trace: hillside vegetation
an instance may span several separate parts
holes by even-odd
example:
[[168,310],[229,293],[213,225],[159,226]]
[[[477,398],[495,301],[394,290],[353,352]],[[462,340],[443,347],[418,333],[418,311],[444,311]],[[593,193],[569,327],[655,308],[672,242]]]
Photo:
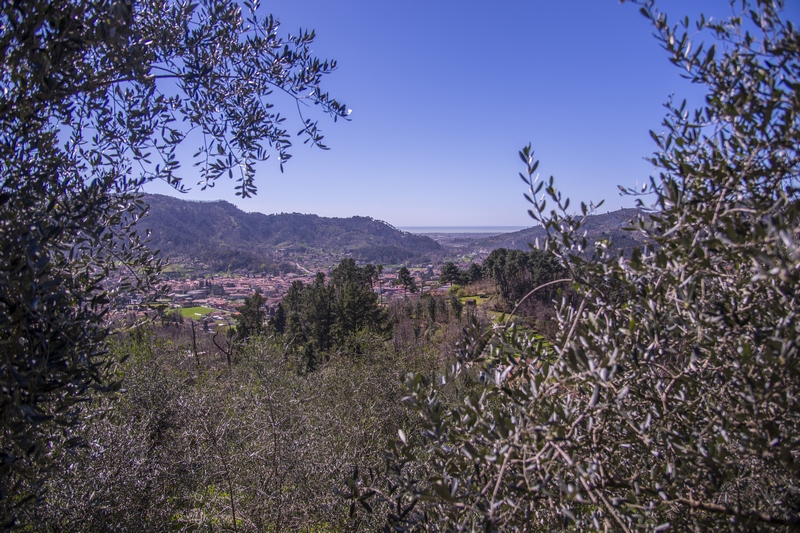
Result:
[[259,213],[245,213],[227,201],[202,202],[188,201],[161,195],[146,195],[144,199],[150,206],[150,212],[139,223],[140,228],[151,231],[150,246],[169,257],[188,257],[225,267],[229,264],[243,268],[255,269],[265,261],[265,257],[281,257],[284,252],[326,253],[335,256],[349,255],[360,261],[392,264],[414,259],[418,260],[442,252],[442,247],[430,238],[401,231],[384,222],[367,217],[331,218],[299,213],[266,215]]
[[[645,233],[631,227],[631,221],[648,215],[643,209],[627,208],[611,212],[587,216],[581,229],[586,232],[587,242],[592,243],[586,250],[590,255],[594,248],[593,243],[601,239],[608,240],[616,250],[629,251],[636,247],[652,242]],[[543,243],[546,239],[547,233],[541,224],[533,227],[518,231],[494,236],[478,240],[475,245],[491,250],[501,248],[524,250],[528,250],[530,245],[538,242]]]

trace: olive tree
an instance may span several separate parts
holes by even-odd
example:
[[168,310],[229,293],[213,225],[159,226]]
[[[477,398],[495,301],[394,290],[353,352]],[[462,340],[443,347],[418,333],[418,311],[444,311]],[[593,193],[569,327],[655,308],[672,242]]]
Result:
[[409,375],[407,400],[420,414],[420,429],[402,434],[390,448],[389,484],[351,478],[346,494],[355,501],[392,503],[391,525],[398,530],[550,530],[555,528],[627,531],[798,528],[800,504],[800,373],[798,364],[800,260],[800,154],[800,34],[783,12],[783,2],[762,0],[752,3],[736,1],[730,19],[673,23],[650,1],[637,2],[663,48],[688,79],[708,88],[703,106],[691,111],[686,103],[668,102],[662,132],[652,133],[658,149],[652,159],[656,171],[643,190],[629,191],[653,212],[631,223],[631,230],[644,232],[652,244],[626,257],[614,251],[612,243],[600,241],[590,256],[581,227],[590,205],[574,216],[551,180],[537,181],[537,163],[529,146],[522,151],[532,217],[548,230],[545,248],[559,256],[579,295],[577,302],[559,309],[559,333],[552,347],[513,326],[495,331],[471,330],[467,347],[492,338],[480,354],[464,349],[454,370],[479,367],[486,385],[453,408],[441,403],[442,385]]
[[[77,446],[80,441],[72,430],[86,412],[82,407],[94,392],[112,390],[118,386],[107,374],[113,362],[106,351],[109,309],[131,292],[151,293],[161,263],[145,245],[134,224],[146,211],[139,191],[148,181],[163,180],[181,191],[185,186],[179,174],[178,146],[187,141],[198,147],[193,160],[203,189],[222,177],[235,179],[239,196],[255,194],[255,164],[275,154],[282,166],[290,157],[293,126],[305,141],[324,148],[317,122],[305,116],[307,103],[336,118],[345,118],[349,110],[322,90],[322,78],[337,66],[312,56],[313,31],[281,38],[277,19],[261,15],[257,2],[228,0],[97,0],[84,2],[24,0],[0,4],[0,284],[0,504],[2,517],[13,518],[13,508],[35,493],[37,471],[53,445]],[[281,99],[300,113],[295,127],[279,111]]]

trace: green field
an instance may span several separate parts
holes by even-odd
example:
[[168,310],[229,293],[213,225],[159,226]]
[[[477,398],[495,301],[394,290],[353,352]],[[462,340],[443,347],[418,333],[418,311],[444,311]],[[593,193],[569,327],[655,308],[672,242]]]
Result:
[[198,307],[191,307],[181,308],[180,310],[183,317],[188,318],[196,319],[202,316],[204,316],[215,311],[215,310],[211,308],[196,306]]

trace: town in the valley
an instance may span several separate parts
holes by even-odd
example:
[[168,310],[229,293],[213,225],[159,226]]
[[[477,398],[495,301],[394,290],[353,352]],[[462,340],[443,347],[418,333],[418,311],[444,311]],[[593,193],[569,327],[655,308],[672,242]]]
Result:
[[[221,273],[208,271],[201,263],[172,263],[163,274],[166,286],[165,296],[154,306],[145,306],[142,301],[135,299],[120,300],[120,310],[116,315],[129,317],[161,314],[181,317],[203,323],[205,328],[225,327],[235,324],[235,315],[246,299],[258,292],[266,299],[266,313],[273,313],[293,283],[298,281],[304,284],[312,283],[319,270],[327,275],[329,269],[316,264],[307,268],[298,262],[294,272],[281,272],[276,275],[265,273],[255,274],[243,271]],[[446,293],[452,286],[438,282],[442,271],[439,264],[408,267],[418,293]],[[386,304],[396,298],[407,296],[409,291],[397,282],[399,266],[384,268],[375,285],[375,291],[379,294],[381,303]]]

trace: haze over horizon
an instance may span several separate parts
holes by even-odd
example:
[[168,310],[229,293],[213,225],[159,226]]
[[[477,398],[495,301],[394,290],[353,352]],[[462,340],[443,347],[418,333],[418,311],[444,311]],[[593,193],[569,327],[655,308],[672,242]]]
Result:
[[[517,176],[523,167],[516,152],[530,141],[539,160],[542,179],[554,175],[557,188],[574,203],[606,200],[600,213],[633,206],[633,199],[619,197],[617,185],[634,187],[648,179],[653,169],[644,159],[656,149],[648,130],[660,131],[664,103],[672,96],[698,103],[703,94],[683,80],[653,36],[651,26],[634,5],[620,5],[614,0],[579,0],[575,2],[423,2],[419,0],[397,4],[355,0],[344,2],[274,0],[261,8],[281,19],[283,33],[314,28],[317,37],[312,49],[319,57],[337,59],[339,69],[323,81],[326,91],[352,108],[352,121],[335,123],[326,116],[316,116],[330,151],[309,148],[298,139],[281,175],[274,157],[257,172],[258,196],[246,200],[235,196],[232,182],[221,180],[215,188],[200,192],[190,164],[183,165],[185,184],[194,190],[181,196],[162,183],[150,185],[145,191],[195,200],[226,200],[251,213],[299,212],[331,217],[369,216],[397,226],[530,226],[524,185]],[[686,15],[726,16],[731,11],[726,0],[674,0],[660,4],[673,22]],[[294,104],[275,97],[288,121],[296,121]],[[786,8],[792,18],[800,18],[800,2]],[[185,153],[190,154],[195,147],[189,142]]]

